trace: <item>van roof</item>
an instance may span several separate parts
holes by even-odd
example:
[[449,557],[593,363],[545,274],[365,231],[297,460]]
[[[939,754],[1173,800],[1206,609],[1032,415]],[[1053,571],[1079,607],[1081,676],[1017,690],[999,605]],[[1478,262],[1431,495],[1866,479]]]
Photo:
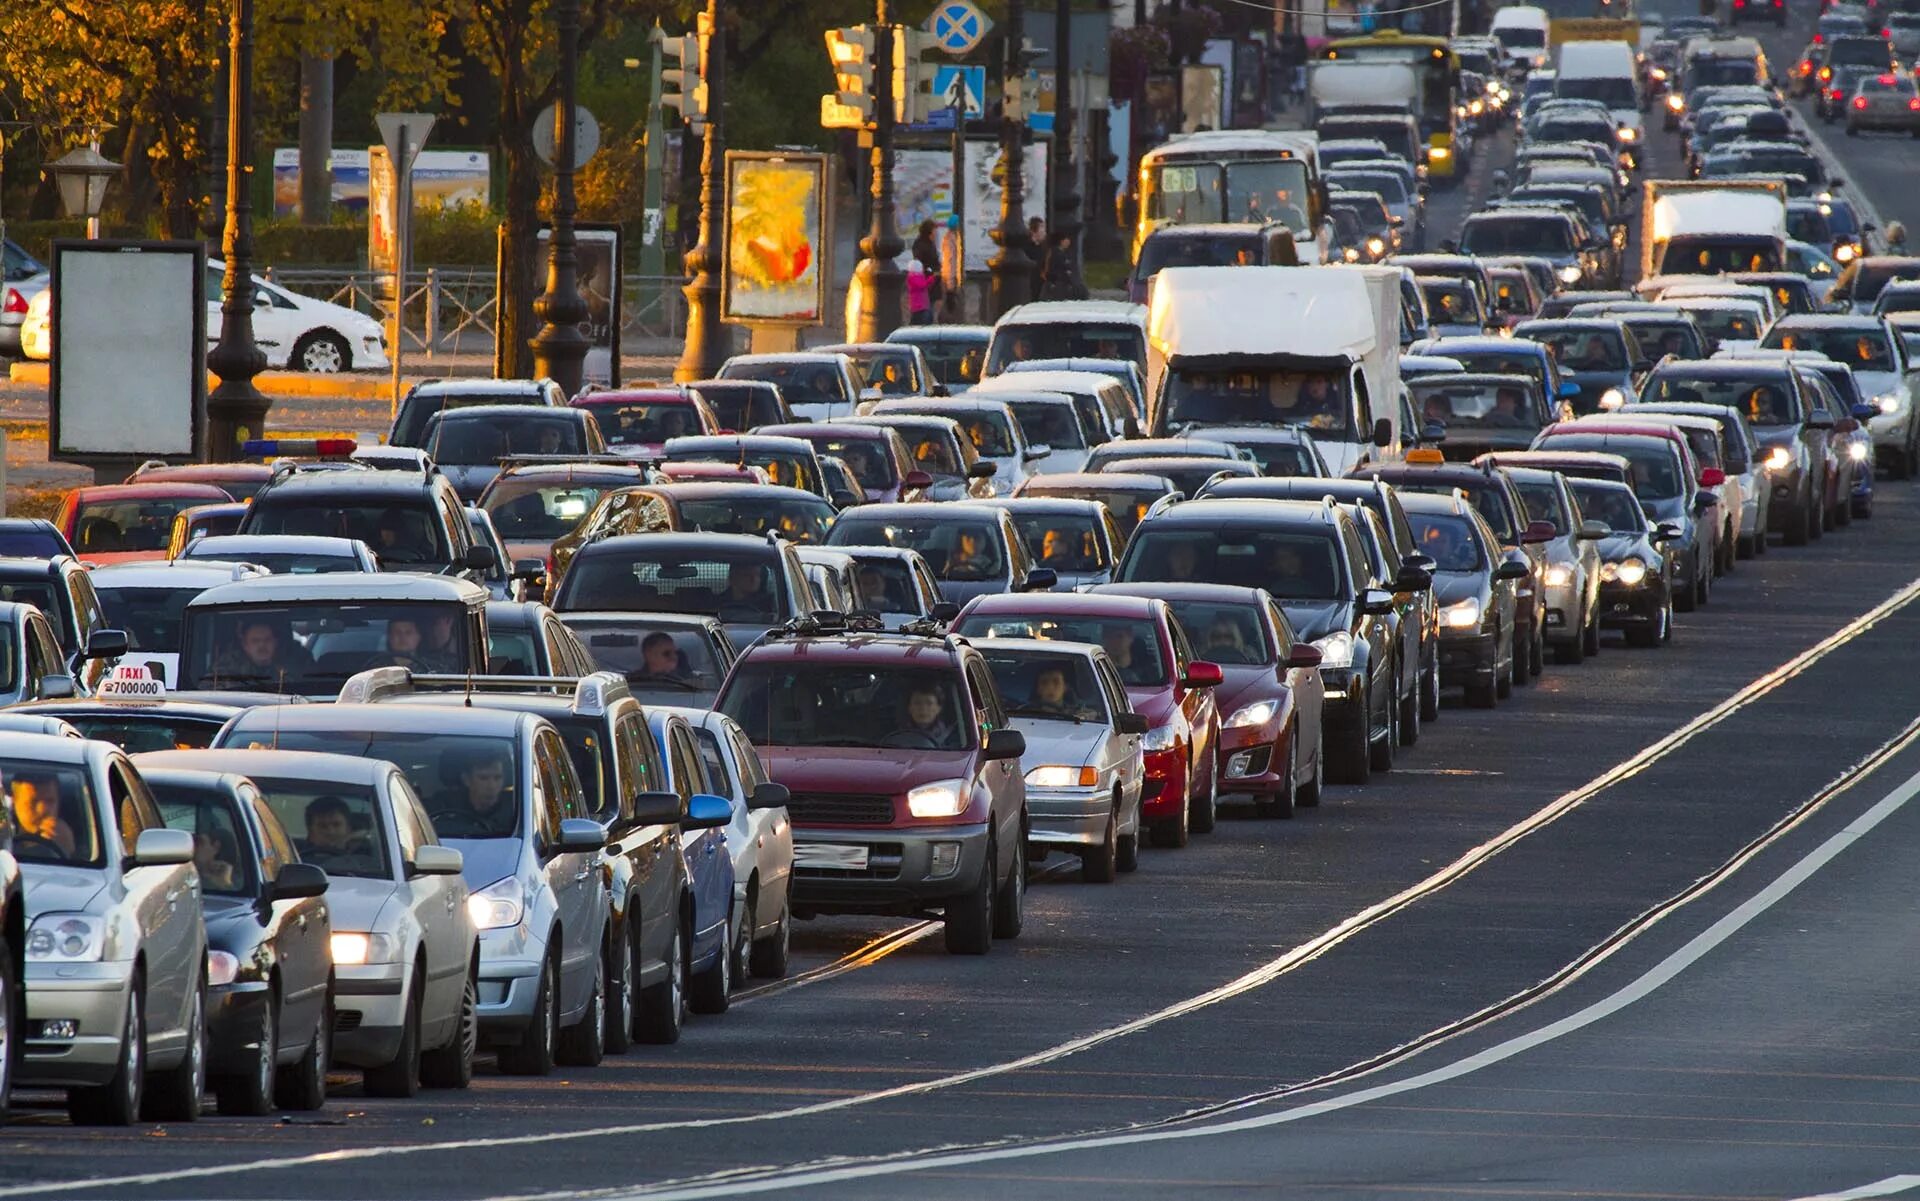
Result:
[[1151,345],[1187,358],[1233,355],[1290,355],[1321,358],[1342,355],[1358,359],[1374,349],[1377,339],[1373,307],[1363,272],[1340,268],[1252,267],[1168,267],[1156,277],[1148,334]]

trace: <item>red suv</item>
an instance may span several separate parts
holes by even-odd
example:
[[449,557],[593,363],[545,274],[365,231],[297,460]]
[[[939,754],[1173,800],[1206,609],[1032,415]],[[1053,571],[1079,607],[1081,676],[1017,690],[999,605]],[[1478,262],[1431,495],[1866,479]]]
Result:
[[794,848],[791,909],[797,918],[826,913],[942,915],[949,952],[984,955],[994,938],[1014,939],[1022,929],[1028,817],[1023,770],[1024,736],[1010,726],[1004,704],[981,654],[959,638],[824,628],[811,618],[771,631],[737,660],[713,707],[738,722],[765,761],[770,776],[789,786]]
[[961,635],[1024,638],[1091,643],[1105,647],[1119,672],[1134,710],[1148,719],[1149,729],[1143,745],[1146,770],[1142,814],[1159,846],[1185,846],[1190,829],[1204,833],[1213,829],[1218,791],[1219,721],[1212,692],[1224,679],[1219,665],[1198,660],[1181,625],[1165,600],[1105,594],[1050,593],[981,596],[968,603],[954,622],[953,630]]

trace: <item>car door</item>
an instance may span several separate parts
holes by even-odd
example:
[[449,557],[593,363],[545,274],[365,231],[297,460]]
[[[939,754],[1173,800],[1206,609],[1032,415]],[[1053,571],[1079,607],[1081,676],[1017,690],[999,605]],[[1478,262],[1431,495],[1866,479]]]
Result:
[[1143,782],[1142,735],[1121,733],[1111,727],[1119,715],[1133,712],[1123,684],[1110,659],[1103,656],[1094,660],[1095,673],[1109,716],[1109,729],[1102,745],[1099,768],[1103,775],[1109,774],[1120,783],[1124,802],[1129,794],[1137,794]]
[[1172,680],[1180,705],[1188,720],[1192,733],[1192,762],[1196,767],[1209,761],[1214,752],[1217,729],[1212,688],[1188,688],[1181,684],[1191,664],[1198,657],[1191,647],[1183,628],[1169,613],[1163,619],[1166,635],[1172,650]]
[[[630,828],[613,845],[613,853],[623,854],[630,862],[638,893],[639,941],[643,972],[663,963],[674,932],[678,897],[684,872],[678,852],[677,826],[656,824]],[[639,793],[666,789],[666,775],[660,751],[638,706],[629,704],[615,719],[617,785],[627,806]]]
[[[1286,680],[1292,698],[1297,730],[1302,738],[1309,740],[1316,753],[1324,712],[1324,685],[1318,668],[1287,667]],[[1277,603],[1269,599],[1266,604],[1269,629],[1277,649],[1277,661],[1286,665],[1298,639],[1290,621]]]
[[137,916],[147,964],[147,1010],[150,1035],[156,1036],[157,1049],[172,1049],[185,1026],[193,991],[204,977],[201,949],[203,941],[198,872],[189,864],[128,868],[141,832],[165,827],[157,808],[135,773],[117,759],[107,765],[108,798],[121,840],[127,901]]
[[[1022,817],[1025,805],[1024,779],[1020,759],[989,761],[981,755],[979,773],[992,798],[993,818],[1003,858],[1022,835]],[[990,674],[982,662],[969,662],[966,667],[966,679],[973,703],[974,734],[983,746],[990,732],[1010,728],[1010,722]]]
[[536,802],[546,810],[539,823],[542,830],[548,832],[545,871],[554,894],[562,930],[561,960],[563,1009],[575,1009],[587,995],[607,908],[604,879],[598,869],[598,852],[557,852],[553,850],[561,820],[589,817],[580,784],[558,733],[546,728],[536,736],[535,769],[541,786]]
[[[731,910],[730,882],[720,860],[725,854],[723,829],[681,829],[680,840],[690,882],[695,894],[696,941],[704,941]],[[672,719],[665,724],[667,743],[663,749],[668,759],[676,790],[687,802],[695,793],[713,792],[692,733],[684,721]]]
[[408,868],[420,847],[432,841],[432,827],[403,779],[390,779],[388,815],[397,852],[396,859],[427,962],[426,979],[421,982],[424,1025],[431,1028],[450,1002],[441,939],[452,915],[443,885],[446,877],[413,874]]
[[[747,819],[755,851],[755,860],[761,879],[760,896],[767,898],[784,898],[792,862],[792,828],[787,808],[748,810]],[[729,757],[738,772],[742,798],[750,798],[757,786],[769,780],[757,753],[740,727],[723,716],[716,721],[731,748]],[[765,922],[777,917],[777,910],[762,907],[759,920]]]
[[[276,906],[285,906],[279,930],[279,954],[282,1010],[280,1030],[282,1040],[297,1039],[322,1019],[331,967],[330,919],[325,897],[276,902]],[[256,788],[250,782],[239,785],[239,800],[246,807],[258,844],[258,863],[262,882],[271,883],[286,864],[298,862],[298,855],[282,825]]]

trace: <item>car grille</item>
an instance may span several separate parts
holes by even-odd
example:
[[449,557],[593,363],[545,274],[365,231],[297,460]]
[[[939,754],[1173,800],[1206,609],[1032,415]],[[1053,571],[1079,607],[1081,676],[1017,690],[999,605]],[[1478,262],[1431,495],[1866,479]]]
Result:
[[334,1012],[334,1032],[346,1032],[357,1030],[362,1022],[363,1015],[359,1011],[342,1009]]
[[796,793],[791,795],[787,808],[790,819],[799,827],[814,824],[854,825],[891,825],[894,821],[893,798],[888,795],[823,793]]

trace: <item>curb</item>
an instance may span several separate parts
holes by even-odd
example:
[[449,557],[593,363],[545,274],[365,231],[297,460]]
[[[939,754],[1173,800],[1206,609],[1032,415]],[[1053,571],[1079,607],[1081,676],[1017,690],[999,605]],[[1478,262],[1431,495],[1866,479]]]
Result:
[[[268,371],[255,377],[254,383],[262,392],[275,397],[300,398],[328,398],[362,400],[390,400],[392,396],[391,376],[366,374],[314,375]],[[10,364],[8,375],[12,383],[43,387],[49,385],[50,365],[44,362],[21,361]],[[403,389],[424,380],[439,376],[403,376]],[[218,378],[209,373],[208,386],[210,390],[218,384]]]

